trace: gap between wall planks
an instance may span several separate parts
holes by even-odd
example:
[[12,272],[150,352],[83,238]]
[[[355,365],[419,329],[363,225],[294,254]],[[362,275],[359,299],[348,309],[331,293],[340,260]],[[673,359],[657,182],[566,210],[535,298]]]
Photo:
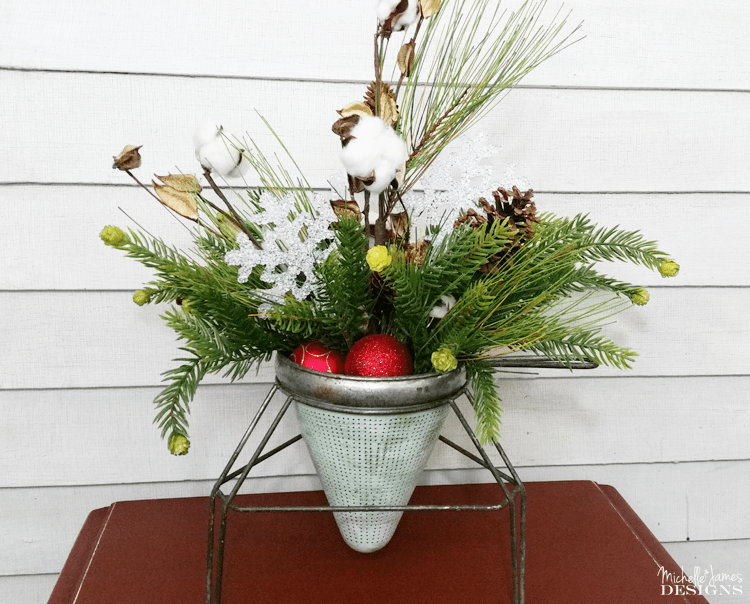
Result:
[[16,604],[20,603],[31,604],[43,604],[47,602],[59,576],[58,572],[45,574],[34,574],[10,576],[0,576],[0,603],[5,604]]

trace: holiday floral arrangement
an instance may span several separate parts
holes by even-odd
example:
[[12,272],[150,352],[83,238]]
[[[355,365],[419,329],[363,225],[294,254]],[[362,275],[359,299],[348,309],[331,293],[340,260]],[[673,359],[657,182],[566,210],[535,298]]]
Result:
[[[339,109],[331,130],[341,140],[342,179],[326,194],[268,160],[253,142],[231,137],[214,121],[200,127],[193,138],[204,181],[187,173],[157,176],[149,195],[194,225],[194,250],[185,253],[142,231],[108,226],[100,233],[104,242],[154,270],[155,279],[133,294],[136,304],[168,303],[163,318],[184,343],[178,366],[165,373],[165,387],[155,400],[158,423],[173,455],[188,452],[188,407],[204,375],[221,372],[236,380],[278,352],[311,369],[375,378],[465,369],[473,396],[477,433],[485,442],[498,437],[500,401],[493,375],[496,357],[523,350],[568,364],[585,360],[627,369],[636,353],[609,340],[600,330],[612,315],[629,306],[647,304],[648,291],[597,272],[599,261],[629,261],[669,276],[677,275],[678,265],[639,233],[595,226],[585,215],[565,218],[538,212],[531,189],[497,185],[483,160],[497,151],[478,133],[462,147],[448,146],[491,109],[524,75],[572,41],[564,19],[550,25],[540,24],[544,2],[525,1],[515,12],[501,12],[492,0],[378,0],[374,48],[374,78],[360,98]],[[128,146],[115,158],[114,167],[131,175],[140,164],[140,147]],[[249,171],[256,173],[259,186],[222,190],[216,180]],[[388,64],[395,72],[391,81],[384,76]]]

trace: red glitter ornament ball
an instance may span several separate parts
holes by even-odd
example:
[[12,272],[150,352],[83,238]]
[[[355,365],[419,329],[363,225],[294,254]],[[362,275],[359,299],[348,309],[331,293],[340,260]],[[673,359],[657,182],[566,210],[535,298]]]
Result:
[[413,362],[408,349],[403,343],[393,336],[377,334],[366,336],[358,341],[351,349],[346,357],[345,370],[346,375],[373,377],[393,377],[410,375],[413,371]]
[[325,346],[319,341],[315,340],[301,345],[290,355],[290,359],[296,363],[302,366],[312,370],[337,374],[344,373],[345,358],[341,352],[331,349]]

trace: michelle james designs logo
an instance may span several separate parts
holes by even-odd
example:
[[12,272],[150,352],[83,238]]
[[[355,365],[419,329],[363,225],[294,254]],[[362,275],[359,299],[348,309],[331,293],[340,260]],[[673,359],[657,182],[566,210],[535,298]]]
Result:
[[705,569],[695,566],[691,575],[687,574],[681,566],[680,572],[670,572],[660,565],[658,575],[661,580],[661,595],[691,595],[714,596],[743,595],[742,577],[740,573],[731,574],[714,572],[712,565]]

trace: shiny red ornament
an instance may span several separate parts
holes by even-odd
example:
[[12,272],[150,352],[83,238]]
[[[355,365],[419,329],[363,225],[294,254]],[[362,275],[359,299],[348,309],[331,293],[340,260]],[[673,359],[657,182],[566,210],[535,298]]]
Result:
[[372,377],[393,377],[410,375],[413,371],[413,362],[408,348],[399,340],[393,336],[377,334],[366,336],[358,341],[351,349],[346,357],[345,370],[346,375]]
[[315,340],[301,345],[290,355],[290,359],[296,363],[302,366],[312,370],[337,374],[344,373],[345,358],[341,352],[331,349],[325,346],[319,341]]

